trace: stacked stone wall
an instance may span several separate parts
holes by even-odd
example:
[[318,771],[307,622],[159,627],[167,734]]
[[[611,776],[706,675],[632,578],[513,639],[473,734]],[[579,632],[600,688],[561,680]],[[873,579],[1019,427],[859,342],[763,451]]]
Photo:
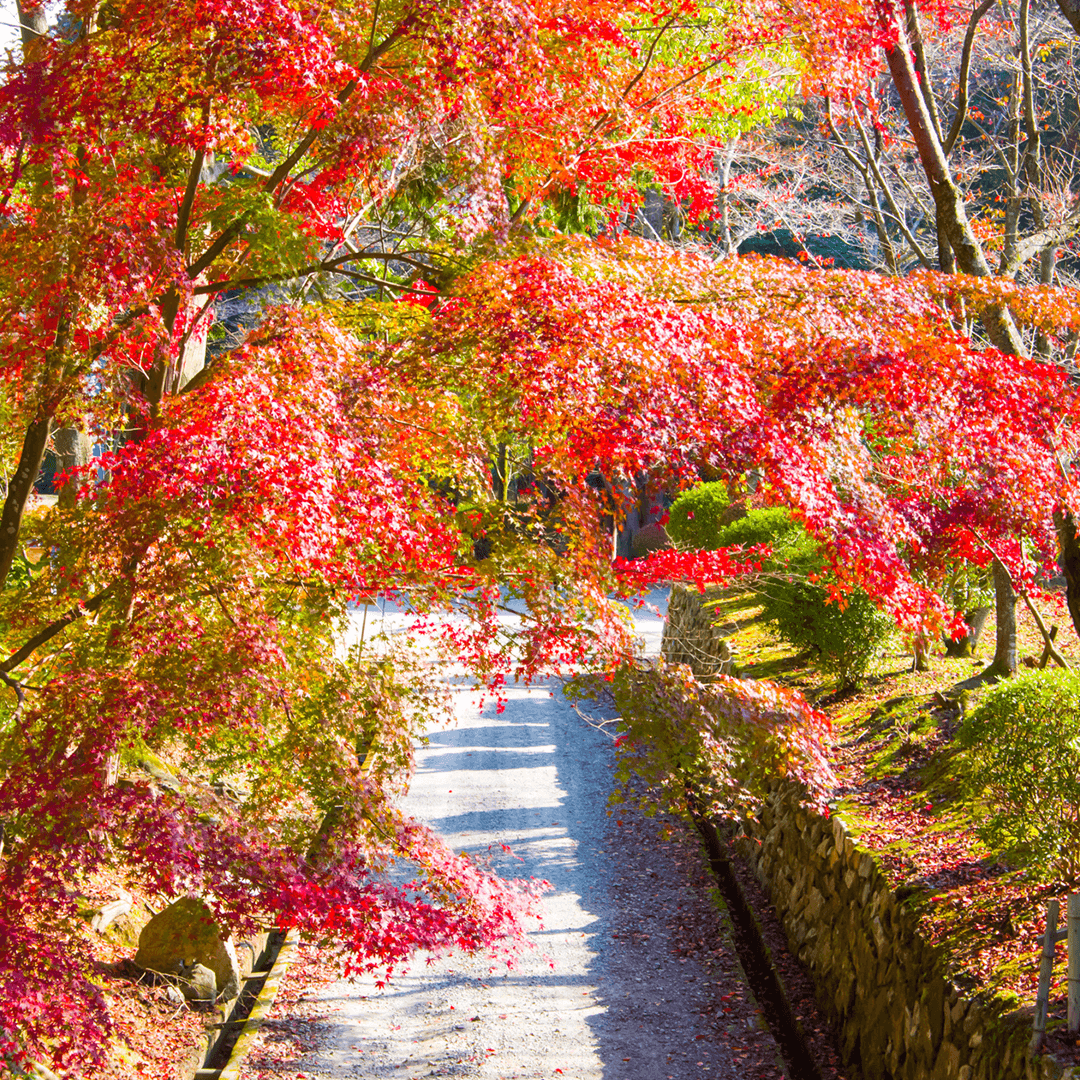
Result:
[[965,994],[949,976],[947,959],[919,933],[917,914],[896,897],[871,853],[858,847],[837,815],[827,819],[801,805],[795,787],[784,785],[755,820],[746,822],[740,851],[770,896],[794,952],[810,971],[821,1007],[838,1022],[842,1059],[859,1068],[864,1080],[1046,1080],[1064,1075],[1061,1067],[1048,1056],[1030,1058],[1031,1019],[1027,1012],[1011,1013],[1008,1003]]
[[[857,1068],[865,1080],[1043,1080],[1076,1075],[1046,1055],[1030,1056],[1031,1011],[1011,1012],[1011,1004],[962,989],[963,977],[950,972],[949,960],[923,937],[912,901],[899,900],[869,851],[859,846],[839,815],[824,816],[804,807],[794,786],[781,783],[758,816],[744,822],[738,848],[769,895],[785,929],[791,948],[810,971],[821,1007],[838,1025],[844,1062]],[[709,602],[718,592],[674,586],[661,651],[668,661],[687,663],[701,679],[733,669],[732,653],[719,630]]]
[[873,855],[857,845],[839,817],[825,818],[801,805],[796,789],[784,784],[756,818],[744,823],[746,834],[739,842],[740,851],[770,896],[788,936],[790,946],[811,973],[820,1006],[838,1023],[844,1062],[857,1066],[865,1080],[1047,1080],[1064,1075],[1060,1066],[1048,1056],[1030,1058],[1031,1010],[1013,1013],[1007,1003],[965,993],[950,976],[948,961],[919,931],[917,913],[898,898],[878,868]]
[[704,682],[720,674],[731,674],[734,668],[734,661],[731,650],[718,623],[714,608],[708,603],[719,598],[721,590],[710,588],[703,594],[693,587],[677,584],[672,587],[661,643],[661,654],[667,662],[688,664],[696,677]]

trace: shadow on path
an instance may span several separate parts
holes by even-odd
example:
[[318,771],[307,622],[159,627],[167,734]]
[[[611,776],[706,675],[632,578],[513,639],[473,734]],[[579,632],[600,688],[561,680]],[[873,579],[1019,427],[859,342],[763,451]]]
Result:
[[294,1066],[318,1077],[535,1077],[586,1080],[686,1080],[707,1076],[737,1080],[782,1076],[775,1045],[763,1027],[732,947],[726,916],[709,902],[711,884],[695,841],[664,842],[655,823],[623,810],[609,819],[607,805],[614,759],[611,738],[586,724],[564,701],[557,685],[507,688],[506,711],[478,710],[467,692],[459,689],[458,724],[432,733],[418,753],[418,767],[405,809],[435,827],[455,850],[466,850],[503,876],[544,878],[553,886],[545,901],[544,927],[531,935],[535,945],[511,972],[478,957],[421,958],[382,991],[370,980],[333,984],[321,997],[332,1014],[317,1026],[318,1051]]

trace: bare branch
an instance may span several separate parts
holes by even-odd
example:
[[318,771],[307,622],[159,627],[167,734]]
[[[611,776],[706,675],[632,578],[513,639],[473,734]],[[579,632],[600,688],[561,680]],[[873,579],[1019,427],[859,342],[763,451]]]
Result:
[[968,24],[962,49],[956,110],[950,130],[943,147],[946,157],[950,154],[967,118],[969,102],[969,86],[971,58],[976,30],[979,22],[993,5],[994,0],[983,0],[973,11]]
[[870,145],[868,134],[857,109],[853,108],[853,117],[859,133],[868,165],[887,200],[893,218],[912,251],[925,269],[932,269],[934,265],[907,225],[905,216],[897,203],[891,188],[881,171]]

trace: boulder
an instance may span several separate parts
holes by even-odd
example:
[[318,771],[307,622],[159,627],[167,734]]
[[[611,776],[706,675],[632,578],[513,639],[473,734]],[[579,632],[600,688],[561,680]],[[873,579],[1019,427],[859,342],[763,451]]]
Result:
[[139,935],[139,947],[133,962],[140,968],[164,974],[176,974],[193,964],[205,966],[214,974],[217,992],[227,1000],[238,995],[240,983],[239,967],[232,942],[224,937],[211,911],[203,900],[193,897],[187,897],[177,901],[151,919]]
[[645,525],[633,532],[631,536],[631,553],[634,558],[640,558],[655,551],[670,549],[674,546],[663,526],[656,521]]
[[192,1002],[204,1002],[213,1003],[217,997],[217,981],[214,971],[199,963],[195,963],[189,967],[183,967],[180,972],[182,993],[185,999]]

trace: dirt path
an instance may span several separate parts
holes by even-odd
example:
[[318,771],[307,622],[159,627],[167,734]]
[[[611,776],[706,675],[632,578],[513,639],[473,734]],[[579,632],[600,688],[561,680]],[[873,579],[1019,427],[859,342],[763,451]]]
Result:
[[[302,1076],[323,1078],[542,1077],[548,1080],[688,1080],[692,1078],[769,1078],[785,1076],[775,1044],[760,1017],[732,946],[727,918],[709,899],[710,883],[694,843],[661,842],[652,823],[628,813],[608,818],[606,802],[611,783],[611,740],[582,722],[554,687],[510,690],[506,712],[478,711],[469,693],[461,690],[458,726],[434,732],[422,752],[406,808],[438,828],[454,847],[490,857],[494,868],[507,875],[544,877],[554,885],[545,902],[545,927],[533,935],[537,948],[512,971],[490,971],[486,962],[450,956],[427,966],[420,960],[382,992],[369,982],[339,983],[323,989],[316,1009],[325,1015],[308,1033],[317,1048],[290,1063]],[[511,845],[515,859],[502,853],[502,843]]]

